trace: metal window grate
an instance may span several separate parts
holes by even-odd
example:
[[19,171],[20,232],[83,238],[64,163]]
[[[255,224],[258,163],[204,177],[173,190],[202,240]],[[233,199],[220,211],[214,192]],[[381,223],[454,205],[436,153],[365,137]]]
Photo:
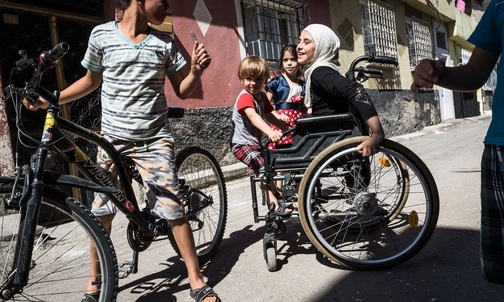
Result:
[[258,55],[264,57],[272,66],[276,67],[280,56],[281,49],[288,44],[297,44],[298,39],[301,29],[306,25],[308,18],[308,5],[302,1],[288,0],[241,0],[244,19],[244,25],[245,39],[247,55]]
[[406,19],[406,25],[408,36],[409,54],[410,60],[410,67],[415,67],[423,59],[428,58],[432,58],[433,50],[433,45],[430,28],[428,24],[424,21],[414,17]]
[[397,42],[397,33],[396,28],[395,15],[393,6],[384,3],[379,1],[372,0],[362,1],[362,23],[364,35],[364,43],[365,53],[368,55],[374,54],[380,56],[385,56],[398,57]]

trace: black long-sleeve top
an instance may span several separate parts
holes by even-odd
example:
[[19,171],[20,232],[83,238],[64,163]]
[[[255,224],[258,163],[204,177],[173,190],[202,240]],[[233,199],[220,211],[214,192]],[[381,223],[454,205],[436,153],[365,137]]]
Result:
[[311,92],[312,116],[322,116],[340,113],[351,112],[349,106],[354,107],[359,119],[364,121],[373,116],[378,116],[377,112],[368,94],[362,85],[345,77],[330,67],[322,66],[315,69],[311,75]]

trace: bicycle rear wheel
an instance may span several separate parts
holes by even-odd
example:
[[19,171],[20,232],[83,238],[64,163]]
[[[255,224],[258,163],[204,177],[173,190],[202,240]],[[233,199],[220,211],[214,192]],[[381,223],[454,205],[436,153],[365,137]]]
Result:
[[[118,287],[118,271],[116,255],[111,241],[103,227],[89,210],[77,201],[71,198],[65,198],[65,194],[48,189],[44,193],[41,210],[39,217],[28,283],[21,291],[7,300],[20,301],[80,301],[90,277],[90,240],[94,243],[97,253],[101,274],[93,277],[100,281],[99,301],[115,301]],[[18,208],[6,208],[0,219],[0,281],[2,294],[11,289],[9,285],[16,267],[14,263],[15,249],[19,230],[22,226],[23,216],[23,210]],[[0,197],[9,198],[11,192],[8,183],[0,178]]]
[[[199,262],[203,264],[207,262],[214,256],[218,249],[223,238],[227,216],[227,193],[223,174],[217,161],[211,153],[199,147],[194,146],[184,149],[178,153],[176,158],[177,174],[179,179],[181,190],[181,198],[183,201],[186,215],[192,228]],[[180,255],[180,252],[171,232],[168,237],[175,251]]]
[[313,244],[325,255],[334,261],[351,268],[365,270],[390,268],[411,258],[421,250],[430,238],[435,228],[439,213],[439,198],[436,185],[430,172],[422,161],[410,150],[395,142],[386,139],[381,145],[379,153],[363,159],[354,149],[368,137],[357,137],[343,140],[329,147],[316,157],[306,171],[300,185],[300,220],[307,235]]

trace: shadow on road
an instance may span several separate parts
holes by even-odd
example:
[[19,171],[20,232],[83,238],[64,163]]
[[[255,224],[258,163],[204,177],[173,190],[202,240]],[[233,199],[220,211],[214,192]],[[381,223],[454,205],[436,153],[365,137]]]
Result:
[[[438,228],[431,239],[420,253],[405,263],[387,270],[375,271],[353,271],[330,261],[313,247],[304,233],[300,224],[288,222],[286,239],[277,241],[277,267],[280,272],[284,266],[289,265],[290,260],[301,254],[312,254],[320,265],[338,270],[346,270],[344,277],[336,280],[331,285],[320,288],[319,295],[312,297],[310,301],[322,302],[329,301],[488,301],[504,301],[504,287],[486,282],[482,279],[479,261],[479,232],[474,230]],[[264,226],[256,228],[248,225],[232,233],[224,239],[216,256],[202,268],[210,286],[215,286],[227,278],[233,278],[233,270],[240,271],[247,265],[245,260],[239,261],[241,256],[252,246],[262,241],[265,231]],[[136,301],[178,301],[175,296],[182,291],[188,291],[187,275],[184,264],[178,257],[174,256],[161,263],[166,268],[156,273],[148,275],[124,285],[119,289],[136,296]],[[248,267],[248,271],[267,270],[265,261],[253,267]],[[241,285],[237,284],[236,293],[239,294]]]
[[[153,274],[146,275],[128,283],[122,284],[118,292],[125,291],[129,294],[137,296],[136,301],[177,301],[175,294],[182,291],[188,291],[189,287],[186,281],[187,275],[185,264],[177,255],[159,263],[159,266],[164,266],[165,268]],[[245,250],[254,244],[262,242],[265,232],[265,227],[263,226],[256,228],[251,225],[247,225],[240,230],[233,232],[224,238],[218,252],[213,259],[202,267],[203,274],[208,278],[208,285],[215,286],[228,276]],[[313,247],[304,233],[301,224],[286,222],[287,232],[284,240],[277,240],[277,270],[281,270],[284,265],[288,265],[290,258],[302,254],[311,254],[316,255],[318,261],[323,265],[337,269],[345,269],[345,268],[330,261],[326,258]],[[257,267],[251,269],[267,270],[266,261],[257,264]]]
[[434,301],[504,301],[504,287],[486,282],[481,275],[479,256],[479,232],[472,230],[438,228],[428,243],[426,247],[410,260],[396,267],[387,270],[377,271],[354,271],[312,300],[317,302],[338,301]]

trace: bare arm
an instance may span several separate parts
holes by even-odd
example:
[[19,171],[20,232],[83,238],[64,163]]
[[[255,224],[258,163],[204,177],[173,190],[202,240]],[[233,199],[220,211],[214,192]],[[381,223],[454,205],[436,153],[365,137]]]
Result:
[[[95,90],[101,85],[102,81],[102,72],[93,72],[89,70],[84,76],[62,91],[61,92],[59,102],[60,105],[68,103],[72,101],[83,97],[87,95]],[[40,98],[38,107],[33,106],[28,101],[23,101],[26,108],[30,110],[38,110],[39,108],[46,109],[50,104],[44,99]]]
[[363,142],[356,148],[357,152],[358,152],[364,156],[369,156],[374,154],[378,152],[379,144],[384,140],[385,136],[381,123],[378,116],[374,116],[366,120],[366,123],[370,131],[371,135],[368,139]]
[[102,81],[102,72],[93,72],[88,70],[86,74],[80,79],[62,91],[61,92],[60,97],[59,104],[65,104],[77,99],[81,98],[87,95],[95,90],[101,85]]
[[[282,135],[282,133],[278,131],[273,130],[263,119],[255,110],[254,108],[249,107],[244,110],[245,114],[254,126],[260,130],[262,132],[267,135],[270,140],[274,142],[275,142],[281,139]],[[285,125],[280,122],[278,123],[281,124],[285,127]]]
[[191,67],[190,71],[188,75],[184,77],[183,73],[180,70],[168,76],[175,93],[179,98],[184,99],[188,98],[193,92],[200,80],[202,74],[205,69],[210,65],[211,59],[205,48],[203,44],[200,44],[196,41],[194,44],[191,56]]
[[280,129],[284,132],[288,130],[289,128],[286,124],[287,122],[288,124],[290,120],[289,120],[288,116],[281,114],[275,113],[274,111],[269,114],[265,114],[265,120]]
[[419,65],[415,68],[414,77],[414,81],[410,89],[414,92],[418,92],[421,87],[432,88],[435,84],[449,89],[461,91],[471,91],[480,88],[487,80],[500,55],[500,54],[492,52],[476,47],[474,50],[468,63],[464,65],[453,67],[448,67],[444,66],[444,62],[437,60],[422,60]]

